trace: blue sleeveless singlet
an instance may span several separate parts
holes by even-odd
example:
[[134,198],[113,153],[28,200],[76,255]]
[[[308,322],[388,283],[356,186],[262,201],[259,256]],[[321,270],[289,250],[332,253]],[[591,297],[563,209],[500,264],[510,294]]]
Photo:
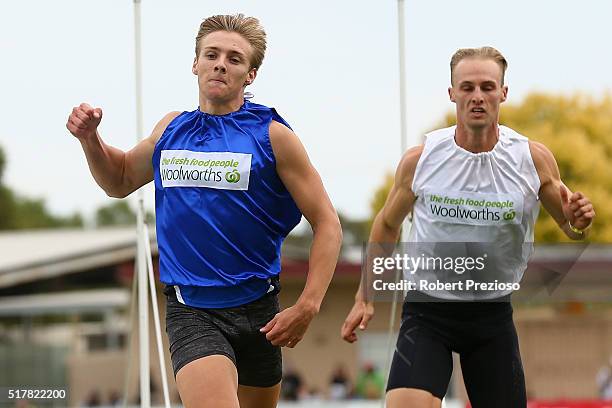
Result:
[[301,219],[301,213],[276,172],[276,163],[269,137],[269,127],[272,120],[288,125],[272,108],[246,101],[239,110],[225,115],[212,115],[197,110],[180,114],[170,123],[157,143],[152,158],[154,173],[157,237],[159,250],[160,280],[169,285],[174,285],[180,301],[193,307],[216,308],[237,306],[259,298],[270,289],[270,281],[281,272],[280,253],[283,240]]

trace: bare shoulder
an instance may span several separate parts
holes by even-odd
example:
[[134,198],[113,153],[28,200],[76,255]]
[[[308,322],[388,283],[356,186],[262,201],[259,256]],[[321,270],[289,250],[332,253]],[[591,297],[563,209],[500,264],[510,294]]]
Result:
[[272,120],[269,127],[269,133],[270,141],[277,163],[281,163],[289,160],[293,160],[297,157],[302,156],[306,156],[305,150],[301,142],[296,134],[291,129],[279,122]]
[[158,140],[159,140],[169,124],[182,112],[179,111],[172,111],[167,114],[157,123],[152,132],[152,133],[146,140],[152,144],[156,144]]
[[281,123],[274,120],[272,120],[269,127],[269,135],[272,143],[277,142],[281,142],[287,139],[287,138],[292,139],[297,139],[297,137],[293,131],[289,128]]
[[530,140],[529,145],[531,156],[541,181],[548,177],[558,173],[558,167],[556,161],[552,152],[542,143]]
[[160,122],[158,123],[166,125],[163,127],[167,127],[167,125],[179,115],[183,112],[177,111],[172,111],[168,113],[160,120]]
[[408,149],[403,155],[398,166],[396,177],[396,182],[399,182],[403,185],[407,186],[411,186],[415,171],[416,171],[416,167],[423,151],[425,145],[418,145]]
[[535,163],[536,160],[540,162],[549,160],[554,158],[552,152],[542,143],[533,140],[529,140],[529,146],[532,157]]
[[412,190],[412,183],[416,167],[423,151],[424,145],[418,145],[407,150],[403,155],[397,168],[393,185],[390,191],[384,206],[381,212],[382,216],[381,221],[390,228],[398,231],[404,219],[412,210],[416,197]]

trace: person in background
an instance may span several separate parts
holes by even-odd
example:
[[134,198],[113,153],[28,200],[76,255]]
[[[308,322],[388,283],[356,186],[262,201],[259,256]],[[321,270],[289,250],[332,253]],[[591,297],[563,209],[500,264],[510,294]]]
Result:
[[611,355],[607,364],[600,369],[597,374],[596,379],[599,391],[600,398],[604,400],[612,400],[612,355]]
[[373,363],[366,363],[363,368],[356,381],[355,392],[357,397],[370,400],[374,399],[378,399],[383,395],[384,387],[384,380],[383,376]]
[[330,400],[342,400],[350,398],[352,390],[351,389],[351,384],[345,369],[344,365],[339,364],[335,369],[331,377],[329,387],[329,391],[328,395]]

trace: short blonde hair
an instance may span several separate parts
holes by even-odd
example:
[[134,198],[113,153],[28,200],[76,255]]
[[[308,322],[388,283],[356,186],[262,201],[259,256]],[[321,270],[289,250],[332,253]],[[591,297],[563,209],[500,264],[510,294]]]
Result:
[[450,62],[451,76],[451,86],[454,82],[454,70],[460,61],[467,58],[475,58],[490,59],[497,63],[500,67],[502,72],[501,79],[501,85],[504,85],[505,72],[508,65],[507,61],[503,55],[495,48],[488,46],[477,48],[463,48],[456,51],[453,55]]
[[247,17],[242,14],[237,14],[233,15],[214,15],[207,18],[201,23],[196,39],[196,44],[195,51],[197,56],[199,52],[199,46],[200,40],[209,34],[216,31],[222,31],[235,32],[239,34],[249,42],[253,49],[253,54],[250,61],[251,67],[258,69],[261,65],[263,61],[266,49],[266,34],[258,19],[253,17]]

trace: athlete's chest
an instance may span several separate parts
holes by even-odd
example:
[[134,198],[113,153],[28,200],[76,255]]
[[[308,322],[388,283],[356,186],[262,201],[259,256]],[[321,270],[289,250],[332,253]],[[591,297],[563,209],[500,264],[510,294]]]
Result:
[[498,226],[516,224],[521,224],[526,213],[531,212],[537,200],[529,179],[522,174],[519,162],[504,162],[494,155],[483,155],[469,158],[449,156],[444,160],[430,156],[431,165],[425,165],[419,181],[417,191],[419,212],[429,219],[445,223]]
[[159,188],[196,187],[226,190],[248,190],[253,181],[266,177],[266,173],[273,164],[266,151],[265,146],[260,136],[248,130],[234,129],[230,127],[203,128],[186,132],[182,129],[169,133],[161,140],[156,149],[158,155],[154,155],[153,162],[157,184]]

